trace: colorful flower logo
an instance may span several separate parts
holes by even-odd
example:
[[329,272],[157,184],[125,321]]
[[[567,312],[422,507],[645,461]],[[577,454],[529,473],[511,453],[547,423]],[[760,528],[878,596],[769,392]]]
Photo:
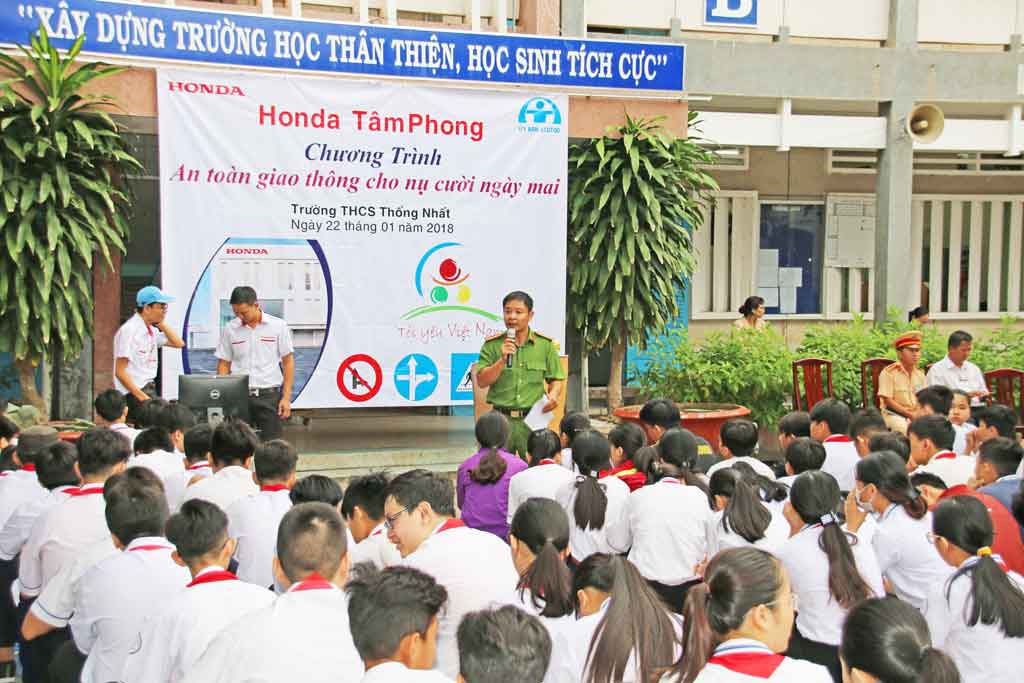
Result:
[[460,243],[448,242],[433,246],[424,253],[417,266],[414,277],[416,290],[426,304],[412,309],[402,316],[402,320],[408,320],[431,313],[450,311],[460,311],[474,314],[496,321],[501,318],[490,312],[471,306],[472,292],[469,282],[471,274],[464,268],[465,254]]

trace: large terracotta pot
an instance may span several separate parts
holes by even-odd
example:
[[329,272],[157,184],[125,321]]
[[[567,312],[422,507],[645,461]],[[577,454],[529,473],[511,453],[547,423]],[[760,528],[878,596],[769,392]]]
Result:
[[[680,412],[680,422],[681,426],[709,441],[716,453],[718,449],[720,428],[723,423],[730,419],[749,416],[751,411],[747,408],[736,404],[716,403],[687,403],[678,405]],[[642,407],[638,405],[622,406],[614,411],[614,416],[626,421],[639,423],[639,413]]]

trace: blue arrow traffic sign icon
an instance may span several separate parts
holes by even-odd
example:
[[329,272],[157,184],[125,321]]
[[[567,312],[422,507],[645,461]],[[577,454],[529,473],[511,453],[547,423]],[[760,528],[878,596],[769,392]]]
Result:
[[396,367],[394,379],[396,388],[401,396],[408,400],[415,401],[422,401],[432,395],[438,385],[438,373],[437,366],[431,358],[422,354],[410,354],[400,360]]

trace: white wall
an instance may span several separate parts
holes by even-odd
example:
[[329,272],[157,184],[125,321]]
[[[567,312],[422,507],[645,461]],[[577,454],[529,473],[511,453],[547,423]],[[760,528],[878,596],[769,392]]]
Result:
[[1024,21],[1024,0],[919,0],[919,42],[982,44],[1007,44],[1011,34],[1022,30],[1021,21]]

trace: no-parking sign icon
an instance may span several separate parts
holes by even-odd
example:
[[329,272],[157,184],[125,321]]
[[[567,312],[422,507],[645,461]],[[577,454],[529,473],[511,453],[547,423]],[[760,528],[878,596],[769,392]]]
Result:
[[339,390],[348,399],[355,402],[367,402],[377,395],[382,386],[383,376],[379,362],[371,356],[364,354],[357,354],[347,357],[339,366],[336,379]]

